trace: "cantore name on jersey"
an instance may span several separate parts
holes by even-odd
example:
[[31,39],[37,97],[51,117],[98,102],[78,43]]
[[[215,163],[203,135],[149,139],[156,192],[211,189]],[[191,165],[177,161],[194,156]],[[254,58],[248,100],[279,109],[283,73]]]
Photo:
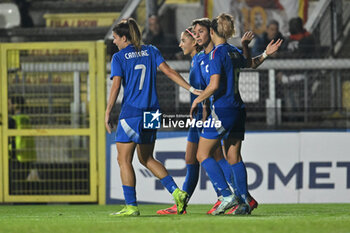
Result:
[[141,50],[137,52],[134,46],[131,44],[113,55],[111,65],[111,74],[110,78],[113,79],[114,76],[118,76],[122,77],[122,85],[124,89],[124,93],[120,118],[124,118],[138,116],[142,116],[144,110],[155,110],[159,109],[159,106],[156,89],[156,77],[157,67],[164,62],[164,59],[157,48],[151,45],[142,45]]

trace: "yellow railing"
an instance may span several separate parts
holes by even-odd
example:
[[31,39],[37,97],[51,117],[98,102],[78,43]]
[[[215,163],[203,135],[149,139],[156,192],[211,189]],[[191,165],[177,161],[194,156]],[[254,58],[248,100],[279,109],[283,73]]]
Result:
[[[3,179],[3,169],[2,158],[1,160],[2,156],[2,144],[0,147],[0,170],[1,168],[0,175],[0,203],[4,202],[3,195],[4,188]],[[1,118],[2,113],[1,110],[0,111],[0,145],[2,142],[2,116]],[[1,96],[0,97],[0,109],[1,109]],[[0,89],[0,93],[1,95],[1,90]],[[1,46],[0,48],[1,50]]]
[[[105,46],[103,41],[97,42],[55,42],[21,43],[0,43],[1,50],[0,59],[1,74],[0,107],[1,122],[0,127],[0,141],[2,146],[0,152],[0,202],[97,202],[101,204],[105,204],[105,131],[104,126],[105,88]],[[19,96],[29,100],[26,113],[32,123],[30,128],[9,128],[9,119],[15,115],[11,106],[8,110],[8,101]],[[17,145],[21,138],[33,138],[36,152],[36,160],[27,166],[21,166],[25,163],[18,161],[18,154],[29,148],[21,148]],[[59,76],[60,72],[65,72],[65,83],[58,79],[52,79],[52,73]],[[30,177],[32,170],[41,175],[33,181]],[[64,101],[57,100],[58,104],[54,104],[54,98],[59,98],[61,91]],[[28,178],[18,178],[20,173],[29,173]],[[51,177],[54,172],[61,169],[55,180]],[[88,180],[84,185],[78,182]],[[79,51],[79,53],[72,53],[68,51]],[[69,174],[62,171],[70,170]],[[48,51],[57,51],[52,54]],[[84,161],[83,165],[78,163]],[[47,51],[42,53],[37,51]],[[47,173],[51,169],[52,173]]]
[[113,13],[105,12],[103,13],[73,13],[49,14],[45,14],[44,17],[46,20],[46,27],[104,27],[111,26],[115,20],[119,17],[120,13]]

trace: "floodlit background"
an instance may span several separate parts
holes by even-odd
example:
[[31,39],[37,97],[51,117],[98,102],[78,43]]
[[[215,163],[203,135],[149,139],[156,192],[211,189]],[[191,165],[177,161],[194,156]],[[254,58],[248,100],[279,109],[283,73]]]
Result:
[[[109,80],[111,56],[118,50],[112,43],[111,28],[123,18],[132,17],[136,19],[143,33],[143,40],[158,47],[169,65],[187,78],[191,59],[183,55],[178,45],[180,35],[191,23],[193,19],[205,17],[213,18],[223,11],[235,16],[236,35],[229,42],[240,48],[240,38],[246,30],[253,30],[256,39],[250,45],[253,55],[261,54],[270,38],[283,38],[285,42],[276,56],[271,57],[257,70],[247,69],[241,71],[239,87],[247,108],[246,139],[243,144],[243,157],[247,165],[250,191],[261,203],[277,203],[350,202],[350,137],[349,133],[350,123],[350,0],[164,0],[55,0],[25,0],[7,1],[1,0],[0,5],[0,79],[0,137],[1,143],[0,158],[0,203],[46,202],[121,203],[123,198],[112,135],[107,135],[104,126],[104,111],[111,84]],[[155,150],[155,157],[164,163],[180,186],[183,182],[185,174],[184,154],[186,141],[186,130],[178,128],[160,129]],[[189,94],[160,73],[157,77],[157,89],[162,112],[168,114],[188,114],[190,106]],[[171,199],[167,192],[159,186],[156,179],[135,162],[138,185],[139,200],[146,202],[170,203]],[[211,203],[216,199],[207,175],[203,172],[193,198],[193,203]],[[303,23],[303,37],[299,38],[293,31],[295,25],[290,23],[299,16]],[[114,108],[113,118],[117,121],[122,97],[122,91]]]

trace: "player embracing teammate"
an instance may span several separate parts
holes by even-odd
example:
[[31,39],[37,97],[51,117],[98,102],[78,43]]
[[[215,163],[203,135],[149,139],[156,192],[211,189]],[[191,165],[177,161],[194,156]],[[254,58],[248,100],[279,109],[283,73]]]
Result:
[[[189,54],[193,57],[191,65],[190,78],[191,86],[176,72],[167,65],[157,48],[147,45],[140,45],[141,36],[136,22],[132,19],[122,20],[113,30],[114,42],[118,47],[120,51],[113,55],[111,66],[111,78],[113,82],[107,106],[105,122],[107,132],[111,132],[109,116],[113,105],[119,93],[120,85],[124,86],[124,95],[117,128],[116,141],[121,177],[126,205],[124,209],[111,215],[116,216],[139,216],[139,211],[137,207],[135,184],[135,174],[131,162],[136,148],[140,162],[154,174],[174,197],[175,203],[173,207],[156,212],[160,214],[181,214],[185,212],[187,203],[194,190],[198,180],[199,164],[205,169],[218,195],[218,200],[208,214],[216,215],[223,214],[226,210],[231,209],[227,214],[249,214],[258,204],[249,194],[247,187],[247,174],[240,151],[245,129],[245,106],[240,96],[238,86],[239,73],[241,68],[256,68],[270,55],[277,51],[282,41],[270,42],[263,54],[252,59],[249,51],[248,46],[254,35],[250,32],[245,33],[242,39],[243,52],[226,42],[234,33],[234,21],[232,16],[228,14],[221,14],[212,21],[206,18],[193,21],[192,26],[182,33],[180,46],[185,54]],[[221,126],[212,125],[202,129],[190,128],[186,152],[187,174],[183,187],[184,191],[179,189],[163,165],[153,158],[154,143],[156,138],[156,130],[142,129],[143,111],[156,111],[159,107],[156,91],[156,75],[157,67],[172,80],[184,88],[192,92],[190,116],[197,119],[209,119],[221,122]],[[210,115],[206,115],[206,106],[210,107]],[[197,53],[198,46],[203,47],[203,51]],[[203,93],[196,90],[202,89]],[[198,114],[203,111],[203,115]]]
[[[206,18],[197,19],[192,22],[192,31],[186,30],[181,37],[182,41],[194,38],[198,46],[204,47],[202,51],[193,56],[190,73],[190,84],[201,83],[200,88],[205,90],[196,98],[191,98],[192,105],[190,114],[197,119],[201,119],[200,113],[202,109],[203,103],[210,105],[210,112],[209,119],[221,121],[222,126],[218,128],[212,127],[200,129],[199,138],[192,128],[189,131],[188,142],[186,152],[187,173],[183,187],[184,191],[190,190],[189,197],[191,196],[198,180],[199,165],[193,161],[198,161],[206,171],[218,196],[218,200],[208,214],[219,215],[230,209],[226,214],[249,214],[258,204],[250,195],[247,188],[247,174],[240,151],[245,129],[245,106],[240,96],[238,86],[239,72],[241,68],[256,68],[270,55],[276,52],[283,41],[270,42],[264,53],[252,59],[249,51],[248,46],[254,35],[250,32],[245,33],[241,41],[244,52],[226,42],[234,33],[234,21],[232,16],[228,14],[221,14],[212,21]],[[169,214],[176,213],[176,205],[167,209],[159,210],[157,214]],[[180,45],[186,54],[184,47],[181,41]],[[191,78],[191,74],[197,75],[196,78]],[[183,40],[184,34],[188,36]],[[201,72],[195,72],[198,68]],[[222,155],[226,154],[226,160]],[[234,191],[232,193],[229,184]]]

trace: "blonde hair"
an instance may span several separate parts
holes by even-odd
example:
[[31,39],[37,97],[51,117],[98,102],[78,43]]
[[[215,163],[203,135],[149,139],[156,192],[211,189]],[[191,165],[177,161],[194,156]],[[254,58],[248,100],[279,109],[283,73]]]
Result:
[[132,18],[127,18],[129,19],[124,19],[119,22],[113,29],[113,33],[114,31],[119,37],[125,36],[127,40],[131,42],[138,51],[141,50],[141,34],[139,28],[136,21]]
[[222,13],[213,20],[211,26],[213,29],[217,34],[219,36],[227,40],[228,39],[232,37],[235,33],[234,22],[234,18],[232,15],[224,13]]

